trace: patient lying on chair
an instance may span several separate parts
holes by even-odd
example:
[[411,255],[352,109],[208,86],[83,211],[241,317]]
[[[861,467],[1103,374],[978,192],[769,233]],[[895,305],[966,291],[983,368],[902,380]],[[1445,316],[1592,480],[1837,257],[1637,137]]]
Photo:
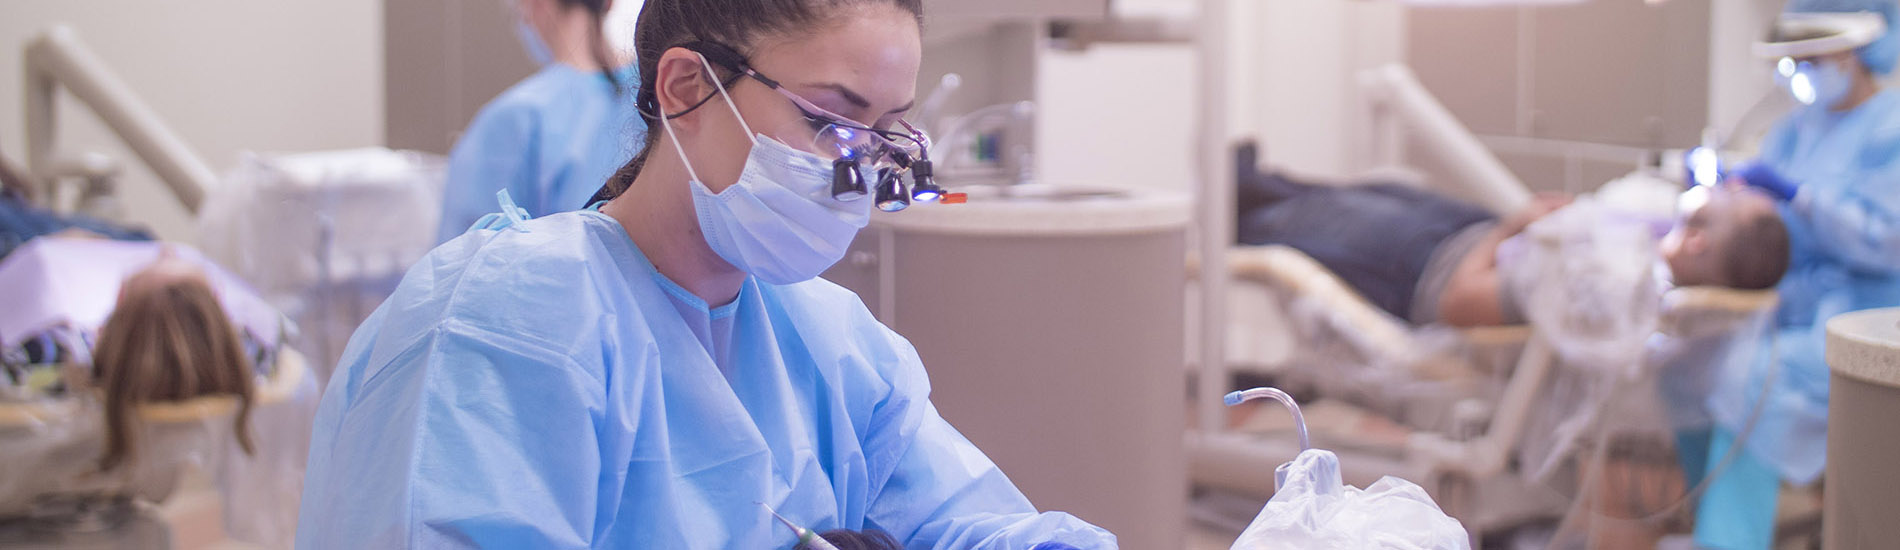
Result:
[[[1278,173],[1262,174],[1243,165],[1238,184],[1238,242],[1254,245],[1278,244],[1295,248],[1318,261],[1379,308],[1415,325],[1438,323],[1463,327],[1524,323],[1529,282],[1541,272],[1523,265],[1530,245],[1523,234],[1527,228],[1570,204],[1569,198],[1539,197],[1529,207],[1502,219],[1476,206],[1422,189],[1394,184],[1330,186],[1298,181]],[[1651,254],[1658,286],[1716,286],[1747,290],[1770,289],[1778,282],[1789,261],[1789,236],[1770,199],[1744,189],[1714,189],[1706,203],[1672,220],[1648,220],[1600,209],[1572,213],[1566,228],[1619,227],[1642,232],[1647,241],[1638,253]]]

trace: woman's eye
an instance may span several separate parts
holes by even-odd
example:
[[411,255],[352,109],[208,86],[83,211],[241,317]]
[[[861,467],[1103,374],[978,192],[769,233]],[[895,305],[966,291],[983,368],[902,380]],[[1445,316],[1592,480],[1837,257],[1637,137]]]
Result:
[[813,131],[823,131],[826,127],[831,126],[830,122],[825,120],[811,117],[805,117],[806,123],[810,126]]

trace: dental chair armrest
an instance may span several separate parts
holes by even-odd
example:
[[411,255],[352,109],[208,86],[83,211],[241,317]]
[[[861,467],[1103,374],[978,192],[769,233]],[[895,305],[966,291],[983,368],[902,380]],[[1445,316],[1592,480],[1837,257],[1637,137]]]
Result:
[[1778,297],[1777,291],[1771,290],[1742,290],[1724,287],[1702,286],[1672,288],[1664,294],[1664,311],[1685,310],[1701,310],[1749,313],[1767,310],[1775,307]]
[[1228,259],[1230,274],[1234,280],[1258,284],[1285,291],[1289,295],[1317,301],[1342,325],[1340,331],[1361,348],[1382,359],[1409,358],[1418,347],[1411,334],[1409,325],[1374,306],[1318,262],[1294,248],[1278,245],[1239,247],[1230,251]]
[[1703,337],[1734,330],[1747,320],[1771,313],[1778,303],[1778,294],[1773,290],[1750,291],[1719,287],[1681,287],[1667,291],[1663,296],[1662,316],[1659,330],[1664,334],[1675,337]]

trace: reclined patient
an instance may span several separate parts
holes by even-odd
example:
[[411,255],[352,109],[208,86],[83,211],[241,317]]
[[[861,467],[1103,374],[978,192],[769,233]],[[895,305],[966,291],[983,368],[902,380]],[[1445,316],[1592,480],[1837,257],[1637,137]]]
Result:
[[[1263,174],[1243,165],[1238,186],[1237,240],[1244,244],[1290,246],[1313,258],[1378,307],[1417,326],[1436,323],[1465,327],[1525,323],[1526,290],[1541,272],[1526,266],[1529,244],[1521,234],[1532,224],[1571,204],[1569,199],[1544,196],[1521,211],[1501,219],[1476,206],[1425,190],[1394,184],[1328,186],[1299,181],[1278,173]],[[1705,204],[1674,220],[1652,220],[1598,208],[1572,213],[1566,228],[1617,227],[1643,232],[1659,258],[1653,260],[1658,286],[1718,286],[1746,290],[1770,289],[1779,281],[1789,262],[1789,236],[1770,199],[1740,188],[1715,189]]]

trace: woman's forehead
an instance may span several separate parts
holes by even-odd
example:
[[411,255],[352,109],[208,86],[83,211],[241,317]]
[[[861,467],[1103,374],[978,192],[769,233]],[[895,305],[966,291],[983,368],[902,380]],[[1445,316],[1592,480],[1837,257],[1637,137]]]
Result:
[[896,9],[863,10],[810,35],[762,42],[750,61],[759,71],[789,86],[805,84],[837,84],[849,88],[874,103],[876,107],[888,108],[906,103],[913,99],[921,57],[921,41],[914,18]]

